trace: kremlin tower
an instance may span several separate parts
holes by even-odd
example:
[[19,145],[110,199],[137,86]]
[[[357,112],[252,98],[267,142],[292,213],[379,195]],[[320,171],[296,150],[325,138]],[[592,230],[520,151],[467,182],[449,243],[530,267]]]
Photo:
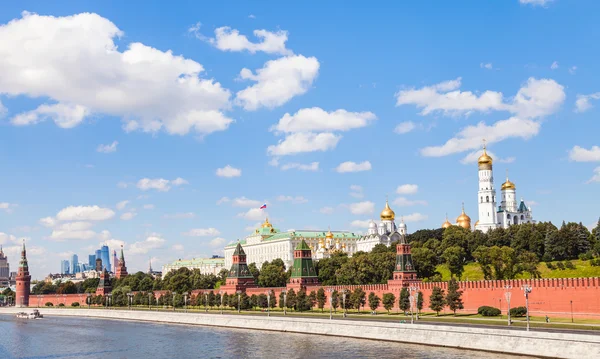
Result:
[[28,307],[29,305],[30,288],[31,276],[29,272],[28,263],[26,256],[26,251],[25,244],[23,241],[23,245],[21,254],[21,258],[16,279],[16,306],[23,307]]
[[125,277],[128,275],[127,269],[124,257],[123,248],[121,244],[121,249],[120,256],[119,260],[115,262],[116,269],[115,270],[115,277],[118,279]]

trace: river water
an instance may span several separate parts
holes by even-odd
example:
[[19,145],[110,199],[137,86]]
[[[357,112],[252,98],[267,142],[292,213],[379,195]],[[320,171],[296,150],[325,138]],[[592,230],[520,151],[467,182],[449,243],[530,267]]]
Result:
[[49,317],[38,320],[17,319],[12,315],[0,315],[0,359],[23,358],[108,358],[112,359],[123,358],[294,358],[370,358],[385,359],[392,358],[447,359],[470,358],[493,359],[513,359],[519,357],[470,351],[366,340],[299,334],[180,325],[159,324],[85,318]]

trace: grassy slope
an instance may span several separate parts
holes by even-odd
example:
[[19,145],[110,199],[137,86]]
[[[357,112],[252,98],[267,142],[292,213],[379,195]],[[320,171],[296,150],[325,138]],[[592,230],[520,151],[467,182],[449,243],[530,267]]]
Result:
[[[576,267],[576,269],[570,269],[560,270],[556,269],[552,270],[548,269],[545,263],[540,263],[538,267],[543,278],[567,278],[590,277],[600,277],[600,266],[592,267],[589,261],[573,260],[572,262]],[[470,263],[465,266],[465,270],[462,277],[463,280],[484,280],[483,275],[478,264],[474,263]],[[447,265],[439,265],[437,269],[442,275],[444,280],[450,280],[450,273],[446,266]],[[528,278],[528,274],[522,274],[516,278]],[[554,265],[557,262],[553,262]]]

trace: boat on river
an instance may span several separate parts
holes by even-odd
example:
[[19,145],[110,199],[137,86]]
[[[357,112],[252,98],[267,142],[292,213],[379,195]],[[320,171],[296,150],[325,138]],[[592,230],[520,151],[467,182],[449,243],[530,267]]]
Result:
[[28,319],[39,319],[43,318],[43,315],[39,313],[40,312],[36,309],[34,309],[33,312],[30,313],[22,312],[17,313],[16,316],[17,318]]

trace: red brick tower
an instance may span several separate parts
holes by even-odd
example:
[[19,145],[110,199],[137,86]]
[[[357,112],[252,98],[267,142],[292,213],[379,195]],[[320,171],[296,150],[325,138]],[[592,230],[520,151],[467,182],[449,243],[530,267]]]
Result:
[[31,278],[28,267],[28,262],[26,256],[26,251],[25,244],[23,241],[23,245],[21,254],[21,258],[16,279],[16,306],[23,307],[28,307],[29,303],[30,289],[30,284]]
[[417,278],[417,274],[413,264],[410,244],[406,244],[404,236],[397,245],[396,248],[397,252],[396,259],[396,264],[392,279],[387,282],[391,290],[404,288],[414,284],[422,282]]
[[121,248],[120,257],[116,266],[115,275],[117,279],[125,277],[128,275],[127,269],[124,257],[123,251],[123,247],[121,244]]
[[110,279],[110,275],[106,268],[104,268],[100,275],[100,280],[98,286],[96,290],[96,295],[101,295],[103,296],[111,292],[112,288]]
[[246,255],[240,243],[238,243],[232,257],[232,265],[227,277],[225,285],[221,287],[225,292],[231,294],[239,290],[243,291],[247,288],[251,288],[256,287],[252,273],[249,270],[246,261]]
[[299,290],[307,285],[318,285],[318,280],[312,259],[312,254],[310,248],[303,239],[294,250],[294,261],[290,281],[287,286],[289,288],[294,288],[295,290]]

